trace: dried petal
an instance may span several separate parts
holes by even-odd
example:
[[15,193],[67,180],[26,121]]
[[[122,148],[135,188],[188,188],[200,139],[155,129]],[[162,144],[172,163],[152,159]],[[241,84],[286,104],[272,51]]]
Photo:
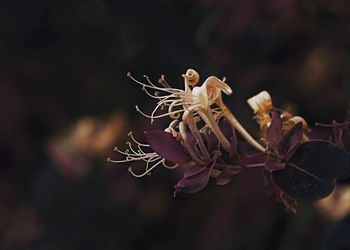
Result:
[[253,109],[254,113],[261,113],[268,112],[271,108],[272,110],[272,103],[271,98],[268,92],[267,91],[263,91],[258,94],[248,99],[247,102],[252,109]]

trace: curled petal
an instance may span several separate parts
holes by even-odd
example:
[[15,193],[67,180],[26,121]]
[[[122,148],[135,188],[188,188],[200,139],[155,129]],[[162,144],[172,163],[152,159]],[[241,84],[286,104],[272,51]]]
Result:
[[197,85],[199,81],[200,77],[197,71],[196,71],[192,69],[188,69],[186,72],[186,74],[182,74],[182,76],[185,80],[188,85],[193,87]]

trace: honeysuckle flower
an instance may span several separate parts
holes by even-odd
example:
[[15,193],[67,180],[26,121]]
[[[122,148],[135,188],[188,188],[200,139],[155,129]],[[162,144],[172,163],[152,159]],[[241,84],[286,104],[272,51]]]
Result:
[[[223,134],[219,128],[215,118],[211,110],[211,105],[219,98],[221,98],[221,91],[228,95],[232,94],[231,88],[224,82],[213,76],[206,78],[206,80],[201,87],[194,87],[192,90],[192,100],[193,102],[192,107],[196,107],[192,111],[197,112],[201,118],[217,137],[222,144],[224,148],[228,149],[230,148],[230,144]],[[189,123],[188,118],[189,113],[184,112],[183,121],[188,124]]]
[[[140,174],[134,171],[132,166],[128,167],[131,174],[137,177],[141,177],[149,174],[158,166],[163,166],[170,169],[178,168],[185,173],[175,186],[174,196],[180,192],[194,193],[203,189],[208,183],[210,178],[216,179],[216,185],[224,185],[231,181],[233,176],[245,170],[256,168],[263,169],[266,190],[290,210],[295,211],[297,200],[316,200],[327,196],[334,188],[335,180],[350,175],[349,159],[350,154],[346,153],[343,149],[349,150],[346,137],[350,129],[350,123],[322,125],[333,129],[333,143],[328,141],[311,139],[308,136],[309,129],[305,119],[274,107],[270,95],[267,91],[263,91],[247,100],[248,104],[252,109],[261,131],[262,138],[255,140],[244,128],[223,101],[222,94],[231,95],[233,91],[225,81],[213,76],[208,77],[201,85],[198,72],[190,68],[182,75],[184,82],[184,89],[172,88],[162,75],[158,84],[153,84],[146,75],[144,84],[128,74],[131,79],[141,86],[143,91],[149,96],[157,100],[157,104],[151,114],[145,114],[136,105],[136,110],[153,121],[158,118],[168,117],[172,120],[165,129],[145,132],[146,143],[142,143],[135,139],[132,133],[129,134],[130,140],[125,151],[115,148],[125,158],[121,160],[108,160],[116,163],[130,163],[142,160],[145,164],[144,170]],[[240,133],[244,141],[237,141],[236,133]]]

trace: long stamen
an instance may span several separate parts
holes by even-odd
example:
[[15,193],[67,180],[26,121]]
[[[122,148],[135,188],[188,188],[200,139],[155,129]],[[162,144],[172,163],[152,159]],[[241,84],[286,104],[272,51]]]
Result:
[[171,94],[176,94],[181,92],[185,92],[183,90],[174,88],[164,88],[158,87],[153,84],[152,85],[148,85],[142,82],[137,80],[137,79],[132,76],[130,72],[128,72],[127,76],[131,79],[136,83],[144,87],[147,87],[155,90],[167,92]]
[[129,167],[128,171],[135,177],[142,177],[146,175],[152,173],[150,172],[160,164],[162,163],[162,160],[161,160],[155,164],[151,167],[141,174],[137,174],[133,172],[132,167]]
[[137,105],[135,107],[137,111],[138,112],[144,116],[151,119],[151,124],[154,120],[155,119],[160,118],[172,115],[173,114],[174,114],[185,111],[184,109],[170,112],[168,112],[164,114],[158,115],[156,116],[148,115],[141,111]]
[[167,164],[165,159],[163,159],[162,163],[165,168],[170,169],[174,169],[178,167],[180,165],[178,163],[174,164],[175,165],[170,166]]
[[140,142],[134,138],[133,133],[131,130],[128,134],[129,137],[137,144],[141,146],[149,147],[151,145],[147,144],[144,144]]

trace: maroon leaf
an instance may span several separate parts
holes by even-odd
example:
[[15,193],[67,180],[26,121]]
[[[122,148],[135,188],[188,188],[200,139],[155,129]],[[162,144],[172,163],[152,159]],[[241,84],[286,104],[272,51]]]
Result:
[[299,122],[290,129],[287,132],[281,139],[279,143],[278,144],[278,153],[280,156],[284,156],[284,157],[287,161],[291,155],[292,156],[295,151],[300,144],[302,140],[303,132],[303,127],[302,122]]
[[240,158],[242,158],[246,164],[253,164],[266,162],[265,161],[267,154],[263,152],[261,152],[252,147],[249,143],[245,142],[238,141],[237,148]]
[[282,170],[272,172],[272,178],[275,184],[288,195],[294,198],[304,200],[315,200],[323,198],[329,195],[333,191],[335,179],[343,177],[349,174],[349,166],[348,157],[344,150],[334,144],[324,141],[318,140],[304,142],[299,146],[294,154],[287,163],[285,168]]
[[210,168],[203,166],[196,165],[189,170],[185,172],[184,177],[175,185],[175,189],[174,196],[179,192],[192,193],[198,192],[204,189],[208,182],[210,177],[210,173],[212,168]]
[[191,159],[190,157],[185,150],[185,149],[182,144],[175,139],[170,133],[160,130],[157,130],[153,131],[145,132],[145,136],[152,149],[158,154],[162,157],[169,161],[182,164],[190,161]]
[[272,113],[272,118],[271,125],[267,128],[266,137],[270,147],[275,150],[276,149],[281,137],[282,123],[282,119],[281,119],[279,114],[278,111],[274,110]]
[[277,160],[271,159],[270,159],[265,162],[265,166],[266,170],[268,170],[270,172],[277,170],[281,170],[285,168],[286,164],[283,162]]
[[218,157],[221,155],[220,151],[214,151],[212,157],[211,162],[207,165],[209,166],[196,165],[184,173],[184,177],[175,185],[174,197],[178,192],[193,193],[198,192],[205,188],[209,180],[210,176],[210,175]]
[[232,177],[233,176],[238,174],[243,170],[240,168],[224,168],[221,173],[217,178],[216,176],[216,184],[219,185],[225,185],[229,183],[231,181]]

